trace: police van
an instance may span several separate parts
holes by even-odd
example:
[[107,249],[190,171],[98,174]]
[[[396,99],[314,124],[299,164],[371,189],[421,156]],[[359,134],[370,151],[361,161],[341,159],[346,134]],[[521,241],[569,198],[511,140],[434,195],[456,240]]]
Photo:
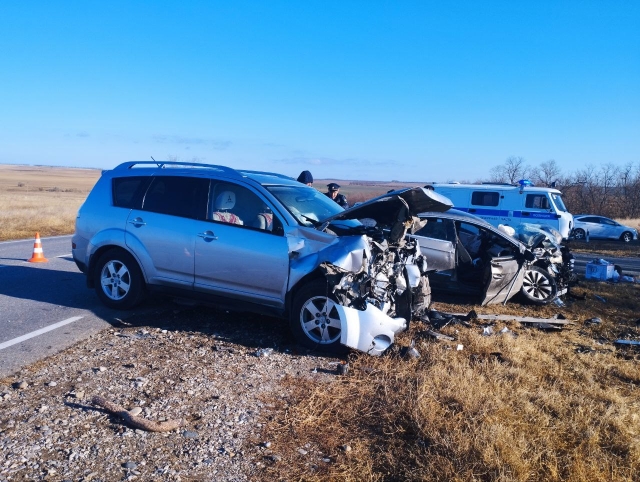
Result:
[[564,239],[568,237],[573,227],[573,216],[568,211],[563,202],[561,193],[558,189],[543,187],[535,187],[530,181],[522,180],[517,185],[494,183],[472,184],[446,183],[434,183],[430,184],[436,192],[449,198],[453,203],[456,209],[470,213],[480,217],[496,227],[501,224],[516,227],[522,223],[530,223],[551,226],[560,232]]

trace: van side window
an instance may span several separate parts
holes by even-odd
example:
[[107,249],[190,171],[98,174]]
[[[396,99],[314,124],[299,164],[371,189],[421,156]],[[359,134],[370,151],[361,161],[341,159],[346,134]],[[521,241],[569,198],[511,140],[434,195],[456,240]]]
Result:
[[143,203],[142,210],[187,218],[204,220],[206,216],[207,200],[209,179],[173,176],[158,176],[153,179],[145,195]]
[[526,197],[525,204],[526,208],[535,209],[546,209],[544,210],[550,209],[550,205],[549,200],[545,194],[527,194]]
[[498,192],[476,191],[472,193],[471,203],[472,205],[487,206],[498,206],[500,196]]
[[139,198],[141,195],[149,178],[147,177],[124,177],[122,178],[114,178],[112,182],[112,188],[113,202],[114,206],[128,208],[137,208],[139,204]]

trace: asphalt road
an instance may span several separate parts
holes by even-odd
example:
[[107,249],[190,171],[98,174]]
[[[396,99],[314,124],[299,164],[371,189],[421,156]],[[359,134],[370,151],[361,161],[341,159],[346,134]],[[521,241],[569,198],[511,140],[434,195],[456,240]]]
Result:
[[60,351],[107,327],[124,313],[108,309],[100,303],[94,291],[87,288],[84,275],[78,270],[71,256],[71,236],[42,238],[43,251],[48,263],[27,263],[33,252],[34,240],[0,242],[0,378],[16,373],[23,367]]
[[621,267],[623,275],[636,276],[640,276],[640,258],[636,257],[617,257],[617,258],[606,256],[600,256],[593,254],[574,253],[575,261],[575,271],[579,274],[585,275],[586,264],[595,259],[603,259]]
[[[43,253],[49,261],[45,263],[27,263],[33,252],[34,240],[0,242],[0,378],[15,374],[23,367],[54,354],[113,324],[119,325],[117,319],[129,316],[133,312],[122,312],[108,309],[100,303],[94,291],[87,288],[84,275],[77,269],[71,255],[71,236],[42,238]],[[623,274],[640,275],[640,258],[605,258],[610,261],[621,266]],[[576,254],[576,272],[584,274],[586,265],[595,255]],[[137,311],[143,312],[154,308],[148,304]]]

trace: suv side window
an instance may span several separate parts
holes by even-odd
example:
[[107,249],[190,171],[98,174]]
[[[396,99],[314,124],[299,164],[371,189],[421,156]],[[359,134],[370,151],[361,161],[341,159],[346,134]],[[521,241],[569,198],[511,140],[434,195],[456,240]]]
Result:
[[137,177],[130,177],[114,178],[112,182],[112,187],[113,203],[115,207],[134,208],[139,206],[142,195],[147,184],[148,184],[149,178],[145,176]]
[[500,196],[498,192],[476,191],[472,193],[471,203],[472,205],[489,206],[498,206]]
[[550,205],[549,200],[545,194],[539,195],[541,194],[527,194],[526,196],[525,207],[531,209],[543,209],[547,210],[550,209]]
[[209,179],[177,176],[158,176],[153,178],[144,198],[142,210],[187,218],[204,220],[206,216],[207,196],[209,183]]
[[248,189],[232,183],[220,181],[212,181],[210,189],[209,202],[209,214],[206,218],[212,221],[230,224],[272,232],[282,233],[282,223],[273,213],[270,207],[257,195]]

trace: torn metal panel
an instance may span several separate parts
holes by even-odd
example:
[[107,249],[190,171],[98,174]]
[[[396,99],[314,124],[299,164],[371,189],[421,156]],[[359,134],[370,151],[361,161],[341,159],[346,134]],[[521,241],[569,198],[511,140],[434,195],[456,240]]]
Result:
[[[475,318],[483,320],[500,321],[517,321],[523,323],[546,323],[558,325],[574,325],[577,323],[567,320],[563,320],[555,318],[549,318],[521,317],[510,315],[476,315]],[[460,313],[453,313],[450,315],[463,317],[467,315]]]
[[344,345],[372,355],[381,355],[394,341],[395,334],[406,329],[407,325],[406,320],[402,318],[392,318],[385,314],[377,308],[369,304],[364,311],[339,305],[335,307],[339,314],[342,326],[340,343]]

